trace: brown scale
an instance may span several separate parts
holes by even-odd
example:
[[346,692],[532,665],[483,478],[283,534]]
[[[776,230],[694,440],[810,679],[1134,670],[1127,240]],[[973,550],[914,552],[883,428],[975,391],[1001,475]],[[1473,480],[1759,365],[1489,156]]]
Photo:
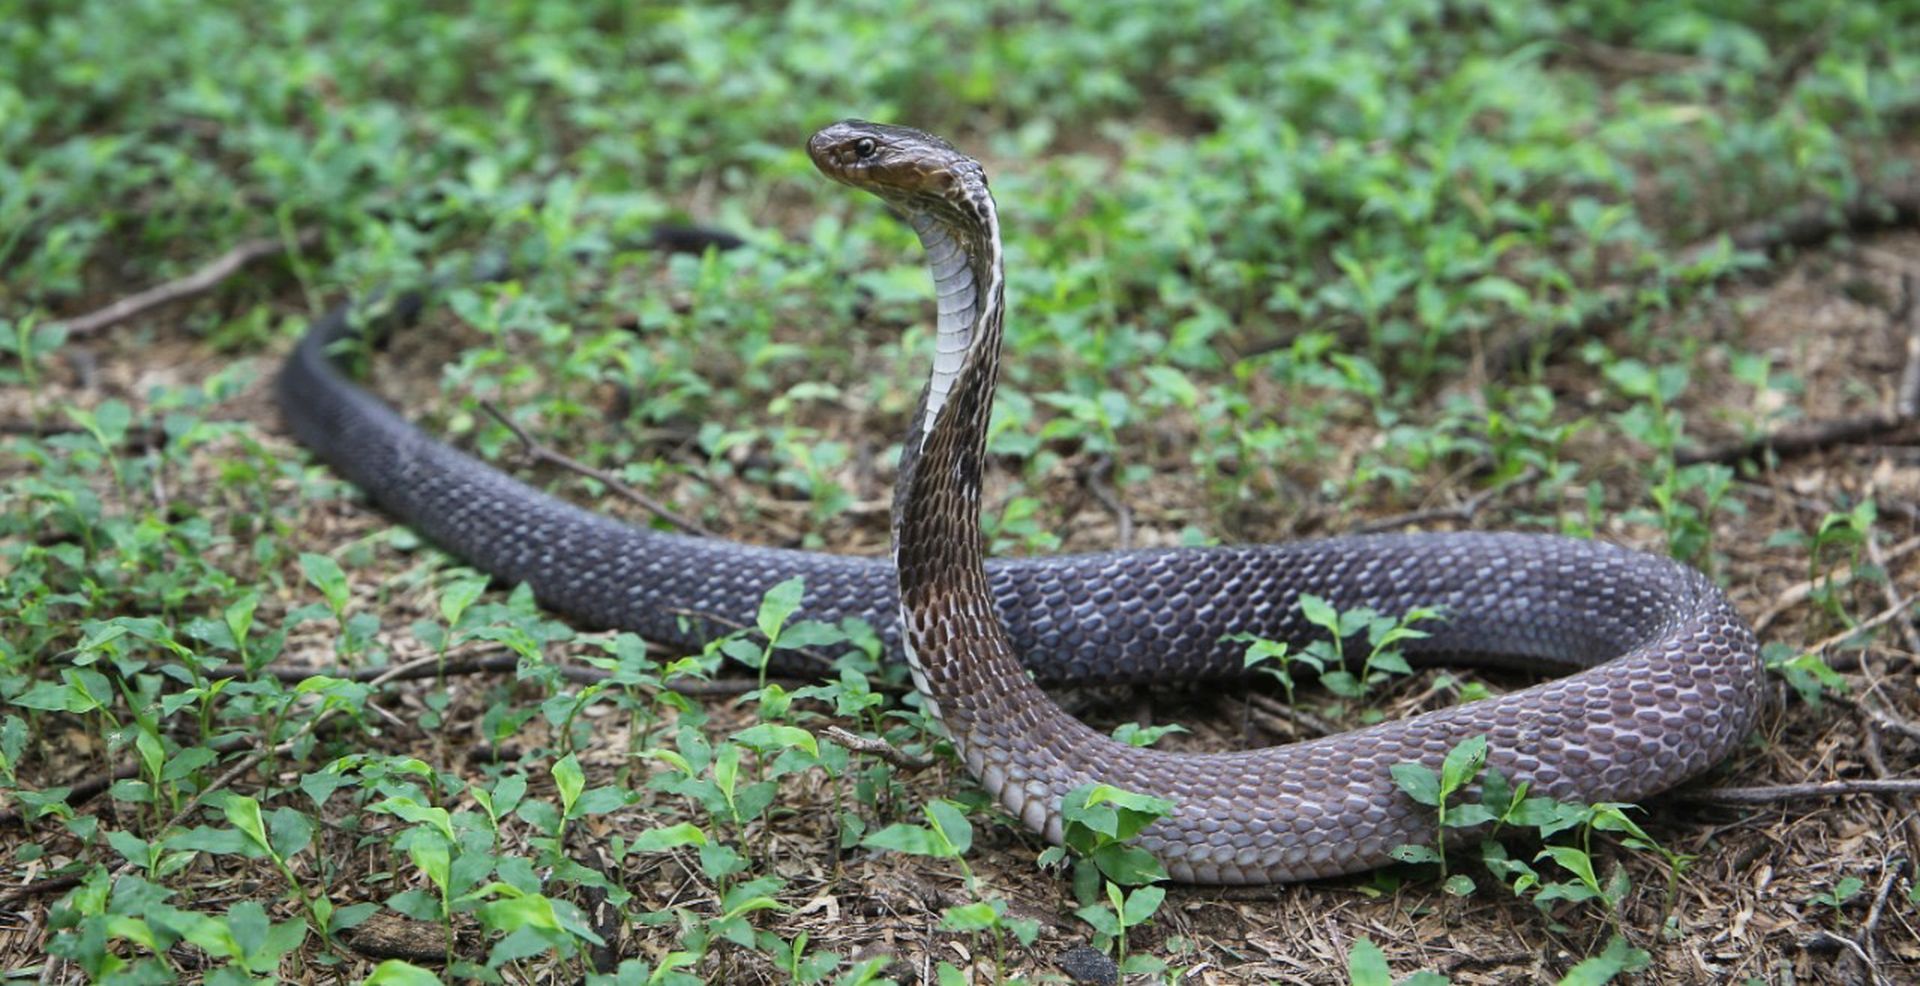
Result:
[[[1762,671],[1752,634],[1721,593],[1697,573],[1664,559],[1567,539],[1484,534],[1397,545],[1478,554],[1471,566],[1375,551],[1358,540],[1324,542],[1301,563],[1444,596],[1470,584],[1481,599],[1489,584],[1532,596],[1525,572],[1566,584],[1575,591],[1553,593],[1556,607],[1619,606],[1615,595],[1645,596],[1660,612],[1631,640],[1553,641],[1562,631],[1543,618],[1537,632],[1561,652],[1613,648],[1617,656],[1578,673],[1515,693],[1304,743],[1232,754],[1174,754],[1120,744],[1064,714],[1028,677],[1006,633],[990,590],[978,517],[985,437],[997,369],[1003,312],[996,214],[980,166],[937,138],[904,128],[848,121],[824,129],[808,145],[816,164],[830,177],[875,194],[906,215],[936,258],[952,242],[965,251],[970,286],[957,282],[949,296],[975,291],[969,325],[941,324],[941,338],[966,338],[968,347],[949,377],[937,365],[903,453],[893,521],[898,585],[916,679],[974,776],[1022,822],[1058,841],[1060,797],[1094,779],[1172,800],[1176,811],[1139,837],[1175,878],[1203,882],[1272,882],[1332,875],[1382,865],[1395,846],[1428,840],[1432,817],[1398,790],[1388,768],[1406,760],[1436,766],[1450,748],[1473,735],[1490,738],[1489,762],[1541,793],[1568,800],[1634,800],[1671,785],[1717,761],[1746,736],[1760,708]],[[1518,656],[1527,648],[1511,640],[1487,642],[1488,651]],[[1604,623],[1599,616],[1577,612],[1582,624]]]

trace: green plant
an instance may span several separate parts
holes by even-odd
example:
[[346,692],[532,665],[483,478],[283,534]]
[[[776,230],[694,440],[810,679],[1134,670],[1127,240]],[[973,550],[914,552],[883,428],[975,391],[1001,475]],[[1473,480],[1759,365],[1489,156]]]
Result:
[[1165,964],[1150,956],[1127,956],[1127,931],[1148,921],[1164,900],[1165,890],[1152,884],[1167,878],[1164,868],[1151,854],[1127,843],[1138,833],[1173,810],[1171,802],[1100,784],[1075,788],[1062,797],[1063,842],[1041,853],[1041,866],[1057,865],[1072,856],[1074,891],[1082,906],[1075,913],[1095,930],[1097,947],[1113,947],[1122,972],[1158,972]]

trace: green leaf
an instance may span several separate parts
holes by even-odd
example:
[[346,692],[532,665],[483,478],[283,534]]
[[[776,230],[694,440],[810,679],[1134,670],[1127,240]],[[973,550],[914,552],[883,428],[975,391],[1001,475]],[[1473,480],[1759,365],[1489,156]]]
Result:
[[1614,935],[1600,955],[1587,958],[1574,966],[1559,982],[1559,986],[1604,986],[1619,975],[1643,970],[1651,966],[1651,956],[1647,952],[1633,947],[1622,937]]
[[442,980],[431,971],[398,959],[388,959],[379,963],[368,977],[362,981],[362,986],[443,986]]
[[562,813],[572,818],[573,807],[585,785],[584,774],[575,755],[570,752],[553,765],[550,770],[561,798]]
[[937,799],[926,804],[925,811],[935,830],[951,847],[953,856],[963,856],[972,846],[973,830],[962,809],[947,801]]
[[268,839],[258,801],[250,797],[234,794],[227,797],[224,807],[224,813],[229,822],[259,848],[271,852],[272,847]]
[[708,843],[708,838],[702,829],[690,823],[684,822],[673,825],[648,829],[635,836],[629,846],[632,852],[656,852],[665,851],[689,845],[703,846]]
[[1488,741],[1485,735],[1476,735],[1462,741],[1449,751],[1442,764],[1440,788],[1443,795],[1449,795],[1462,789],[1472,781],[1484,764],[1487,756]]
[[1166,879],[1167,875],[1162,865],[1151,853],[1138,847],[1117,843],[1111,843],[1095,849],[1090,857],[1101,872],[1110,880],[1124,886],[1136,886]]
[[473,578],[464,578],[449,582],[441,590],[438,601],[438,609],[447,627],[457,626],[465,613],[487,588],[488,580],[483,577]]
[[1597,892],[1600,886],[1590,856],[1579,848],[1566,846],[1547,846],[1534,859],[1550,858],[1576,876],[1584,886]]
[[1440,778],[1429,768],[1417,763],[1404,762],[1391,765],[1390,772],[1399,788],[1419,804],[1436,808],[1441,802]]
[[1482,804],[1463,804],[1450,807],[1447,812],[1446,825],[1450,828],[1466,828],[1489,823],[1496,820],[1496,816]]
[[1299,601],[1300,609],[1309,623],[1322,628],[1337,637],[1341,636],[1341,622],[1338,612],[1320,596],[1302,592]]
[[336,615],[344,612],[350,596],[350,590],[344,573],[340,566],[329,556],[310,552],[299,555],[299,566],[306,579],[321,592],[329,607]]
[[804,577],[795,576],[771,587],[764,595],[756,617],[756,624],[761,633],[770,641],[779,639],[781,628],[798,609],[804,594]]
[[1402,844],[1390,850],[1389,855],[1396,860],[1412,864],[1439,864],[1443,859],[1436,850],[1428,846],[1411,844]]
[[861,845],[871,848],[926,856],[941,857],[951,855],[950,850],[934,832],[925,827],[903,823],[894,823],[878,831],[869,834],[861,840]]
[[1122,929],[1118,916],[1107,904],[1101,903],[1081,907],[1075,911],[1075,915],[1092,927],[1098,935],[1117,936]]
[[1165,897],[1165,890],[1157,886],[1142,886],[1127,895],[1122,913],[1123,921],[1127,926],[1132,927],[1145,923],[1159,908]]
[[1393,986],[1390,969],[1382,950],[1369,939],[1363,937],[1355,940],[1349,951],[1347,972],[1350,986]]
[[762,723],[732,734],[732,739],[757,751],[764,752],[792,748],[798,748],[817,758],[819,754],[816,736],[802,728],[772,723]]
[[1001,913],[1004,909],[1004,903],[996,900],[978,902],[946,908],[942,913],[941,928],[946,931],[962,933],[989,930],[999,924]]

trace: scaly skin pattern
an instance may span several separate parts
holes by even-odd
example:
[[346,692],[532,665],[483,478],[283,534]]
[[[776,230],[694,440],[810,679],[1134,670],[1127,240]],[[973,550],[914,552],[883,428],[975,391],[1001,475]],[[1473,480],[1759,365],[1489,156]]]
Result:
[[1029,678],[1002,623],[979,529],[980,480],[1004,314],[996,213],[980,166],[937,138],[904,128],[848,120],[815,134],[808,151],[825,175],[878,196],[914,223],[928,252],[940,303],[935,368],[904,448],[895,505],[894,548],[907,658],[917,687],[980,783],[1025,824],[1057,843],[1062,837],[1061,798],[1077,786],[1101,782],[1167,799],[1176,809],[1139,838],[1177,880],[1218,883],[1267,883],[1329,876],[1383,865],[1396,845],[1430,841],[1434,816],[1396,788],[1389,769],[1402,761],[1437,766],[1449,748],[1474,735],[1488,737],[1490,765],[1537,792],[1565,800],[1635,800],[1692,776],[1721,758],[1752,728],[1762,703],[1762,670],[1752,632],[1704,576],[1668,560],[1571,539],[1475,534],[1398,541],[1386,552],[1378,540],[1324,541],[1289,559],[1304,579],[1332,589],[1343,606],[1369,605],[1391,613],[1402,593],[1448,606],[1453,619],[1439,646],[1575,660],[1617,654],[1582,672],[1520,692],[1304,743],[1247,752],[1193,755],[1136,748],[1100,734],[1062,712]]
[[[966,570],[978,564],[977,447],[958,441],[948,457],[975,470],[975,481],[915,495],[907,476],[942,472],[909,465],[896,501],[926,504],[938,524],[903,510],[895,523],[922,531],[900,574],[917,580],[908,622],[921,636],[916,673],[976,778],[1028,825],[1057,839],[1059,796],[1091,779],[1174,799],[1178,813],[1140,838],[1179,879],[1220,883],[1300,879],[1374,867],[1394,845],[1429,838],[1431,817],[1397,791],[1386,770],[1403,759],[1435,765],[1454,741],[1486,733],[1493,765],[1541,793],[1577,800],[1636,800],[1702,771],[1750,731],[1761,707],[1763,674],[1751,633],[1721,593],[1699,574],[1670,560],[1591,541],[1509,534],[1409,534],[1204,549],[1159,549],[986,561],[983,593]],[[807,579],[801,619],[863,618],[880,632],[892,658],[904,657],[899,585],[887,561],[751,546],[628,526],[535,490],[432,438],[346,377],[327,354],[357,333],[361,313],[346,306],[317,321],[277,379],[282,412],[298,438],[378,505],[457,557],[507,583],[527,583],[544,605],[586,626],[630,629],[660,643],[689,648],[751,621],[767,588],[797,574]],[[1448,615],[1408,648],[1408,658],[1578,673],[1499,698],[1271,751],[1182,757],[1115,744],[1061,713],[1032,683],[1185,683],[1242,676],[1242,645],[1222,638],[1242,631],[1300,644],[1315,637],[1297,606],[1301,593],[1392,614],[1432,605]],[[986,407],[982,353],[998,357],[999,314],[983,335],[998,238],[954,223],[967,214],[894,202],[922,234],[938,291],[943,345],[962,347],[946,358],[943,410]],[[927,174],[984,177],[973,162],[926,136],[900,129],[904,146],[940,151]],[[410,318],[422,300],[402,294],[387,303],[391,320]],[[959,375],[974,367],[971,397]],[[910,434],[928,436],[924,412]]]

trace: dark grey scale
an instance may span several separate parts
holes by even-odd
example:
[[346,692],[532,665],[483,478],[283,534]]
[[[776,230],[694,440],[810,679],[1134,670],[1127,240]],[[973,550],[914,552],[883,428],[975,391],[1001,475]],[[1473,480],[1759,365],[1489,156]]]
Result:
[[[978,668],[923,654],[940,709],[982,747],[982,776],[1016,815],[1054,835],[1057,793],[1094,775],[1134,788],[1179,793],[1180,812],[1143,838],[1180,878],[1239,882],[1306,878],[1376,865],[1394,844],[1423,837],[1431,819],[1397,792],[1386,770],[1401,759],[1435,763],[1458,739],[1489,732],[1495,761],[1556,796],[1635,800],[1716,762],[1750,730],[1763,697],[1761,664],[1749,629],[1706,578],[1669,560],[1592,542],[1521,535],[1447,534],[1351,538],[1273,546],[1124,552],[991,562],[985,567],[993,604],[1008,631],[1007,647],[1043,682],[1193,680],[1239,676],[1242,646],[1221,638],[1242,631],[1303,643],[1310,634],[1296,607],[1302,591],[1390,613],[1441,603],[1449,615],[1409,656],[1468,657],[1507,667],[1592,667],[1580,675],[1492,700],[1304,744],[1247,754],[1184,758],[1116,746],[1060,713],[1013,666]],[[894,570],[887,563],[684,537],[615,523],[523,485],[428,437],[350,381],[325,356],[329,345],[354,333],[345,308],[317,321],[279,376],[279,399],[296,436],[382,507],[465,561],[506,581],[526,581],[543,604],[590,626],[619,626],[685,649],[751,620],[766,588],[797,573],[808,580],[803,618],[868,620],[896,657],[902,651]],[[994,215],[975,164],[956,170],[952,187],[978,186],[958,205],[888,199],[910,216],[918,206],[979,225]],[[922,629],[944,649],[967,641],[989,623],[983,610],[945,600]],[[967,273],[995,237],[979,228],[928,246],[937,277]],[[937,494],[940,507],[967,523],[978,495],[977,454]],[[947,538],[930,565],[970,565],[976,555],[942,524],[929,529]],[[959,379],[953,393],[977,420],[990,392]],[[907,130],[888,138],[939,151],[950,164],[958,152]],[[998,297],[978,301],[997,334]],[[682,628],[681,611],[707,615]]]

